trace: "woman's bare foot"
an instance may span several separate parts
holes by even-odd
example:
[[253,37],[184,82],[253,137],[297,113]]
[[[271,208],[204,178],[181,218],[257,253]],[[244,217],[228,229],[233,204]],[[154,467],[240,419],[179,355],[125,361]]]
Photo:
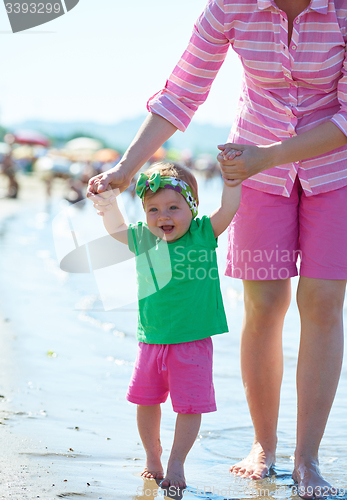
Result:
[[295,466],[292,476],[293,480],[297,483],[298,495],[303,498],[307,499],[318,498],[326,498],[331,495],[333,489],[329,483],[323,478],[319,470],[318,462],[313,461],[307,464],[301,463]]
[[186,483],[184,474],[184,470],[183,463],[178,460],[173,460],[169,462],[166,476],[160,484],[161,487],[166,487],[173,486],[182,488],[186,488]]
[[163,479],[164,475],[163,466],[162,468],[161,460],[162,448],[163,447],[159,446],[158,453],[152,455],[148,454],[147,455],[145,468],[141,474],[142,477],[144,478]]
[[261,443],[254,443],[250,453],[247,457],[236,464],[230,467],[230,471],[234,474],[242,477],[256,480],[264,478],[268,473],[270,468],[274,465],[275,461],[275,453],[270,452],[266,452],[260,444]]

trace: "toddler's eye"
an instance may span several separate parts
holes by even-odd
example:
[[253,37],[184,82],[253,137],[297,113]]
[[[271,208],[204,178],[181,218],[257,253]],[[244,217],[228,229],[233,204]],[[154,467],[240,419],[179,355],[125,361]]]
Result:
[[157,208],[153,207],[149,209],[149,212],[153,212],[157,211]]
[[171,206],[170,208],[171,210],[175,210],[179,207],[175,206]]

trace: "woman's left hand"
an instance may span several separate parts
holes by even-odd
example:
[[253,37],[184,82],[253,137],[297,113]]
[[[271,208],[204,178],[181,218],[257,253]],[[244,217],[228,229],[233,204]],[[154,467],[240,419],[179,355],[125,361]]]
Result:
[[217,146],[221,151],[216,158],[221,165],[222,174],[225,179],[229,180],[228,185],[231,186],[236,186],[246,179],[262,171],[273,167],[274,166],[270,147],[247,145],[231,143]]

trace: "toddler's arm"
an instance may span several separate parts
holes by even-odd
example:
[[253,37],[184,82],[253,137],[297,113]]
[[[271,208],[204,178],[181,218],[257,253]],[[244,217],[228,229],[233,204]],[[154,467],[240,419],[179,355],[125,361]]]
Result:
[[[105,205],[99,205],[95,202],[92,203],[96,209],[98,214],[103,216],[103,222],[105,227],[107,231],[112,237],[121,242],[128,245],[128,241],[127,234],[128,226],[125,222],[122,214],[118,206],[116,197],[120,194],[119,188],[114,190],[108,190],[97,195],[105,199],[108,199],[109,203],[107,211],[103,212],[101,210],[105,209]],[[93,201],[93,195],[89,198]]]
[[[212,227],[216,238],[228,227],[239,207],[241,195],[241,184],[234,186],[229,186],[229,181],[223,178],[224,182],[221,203],[221,207],[214,212],[210,217]],[[226,153],[230,155],[238,156],[243,153],[235,150],[228,150]]]
[[239,207],[241,195],[241,184],[234,186],[228,186],[225,180],[224,181],[223,191],[222,194],[221,207],[214,212],[210,217],[211,223],[215,237],[217,238],[229,225]]

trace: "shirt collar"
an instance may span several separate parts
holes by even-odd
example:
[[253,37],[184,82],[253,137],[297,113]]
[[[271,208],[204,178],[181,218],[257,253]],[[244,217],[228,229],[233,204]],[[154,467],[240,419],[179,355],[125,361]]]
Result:
[[[327,14],[328,10],[328,6],[329,0],[311,0],[310,6],[309,4],[310,9],[322,14]],[[257,0],[257,5],[259,10],[264,10],[270,7],[275,4],[270,0]]]
[[259,10],[264,10],[272,6],[272,4],[271,0],[257,0],[257,5]]

